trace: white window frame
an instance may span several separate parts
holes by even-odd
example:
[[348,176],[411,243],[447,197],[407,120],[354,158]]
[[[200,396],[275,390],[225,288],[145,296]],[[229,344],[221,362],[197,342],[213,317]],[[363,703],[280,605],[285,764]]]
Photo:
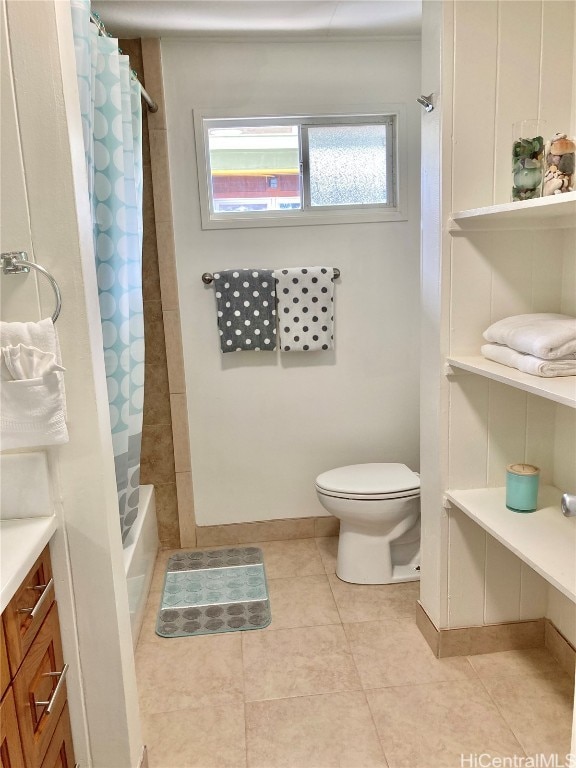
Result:
[[[247,114],[208,110],[193,110],[202,230],[354,223],[366,223],[392,221],[404,221],[408,219],[407,198],[406,110],[404,104],[386,104],[377,109],[354,109],[346,113],[334,112],[312,115],[272,115],[261,112],[259,116],[254,112]],[[387,204],[322,207],[309,205],[309,191],[303,183],[302,190],[303,209],[298,210],[237,213],[216,213],[211,210],[211,186],[208,129],[221,122],[223,126],[248,121],[253,124],[301,124],[300,145],[302,149],[307,139],[306,125],[332,125],[392,123],[392,141],[386,144],[391,170],[387,180],[387,192],[392,195]]]

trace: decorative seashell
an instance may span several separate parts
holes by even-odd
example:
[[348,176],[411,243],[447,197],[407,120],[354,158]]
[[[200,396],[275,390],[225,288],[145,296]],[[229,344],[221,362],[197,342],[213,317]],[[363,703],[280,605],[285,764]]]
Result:
[[557,155],[562,155],[569,152],[573,153],[576,152],[576,144],[574,141],[564,138],[552,142],[550,150],[552,154]]
[[545,182],[543,189],[543,196],[551,195],[556,193],[556,191],[561,189],[562,185],[562,181],[559,179],[553,179]]

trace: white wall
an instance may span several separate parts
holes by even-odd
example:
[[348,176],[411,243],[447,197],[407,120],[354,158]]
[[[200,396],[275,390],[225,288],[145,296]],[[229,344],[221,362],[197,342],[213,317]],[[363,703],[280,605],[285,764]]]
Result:
[[[419,142],[420,42],[211,42],[163,40],[162,45],[180,304],[187,387],[196,517],[199,525],[319,515],[324,512],[314,496],[313,483],[318,472],[344,464],[373,461],[398,461],[418,470],[419,250]],[[192,114],[192,109],[235,110],[256,114],[308,114],[376,108],[387,103],[407,103],[408,178],[409,220],[396,223],[310,226],[201,231]],[[200,279],[202,272],[237,267],[276,267],[316,264],[336,265],[343,271],[335,293],[335,352],[302,354],[220,353],[213,288],[205,288]]]

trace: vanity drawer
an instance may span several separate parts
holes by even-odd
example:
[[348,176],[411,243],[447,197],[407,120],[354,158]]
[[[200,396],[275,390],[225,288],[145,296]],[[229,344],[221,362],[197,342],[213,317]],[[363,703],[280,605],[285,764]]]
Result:
[[0,622],[0,640],[1,644],[0,649],[0,698],[3,696],[10,682],[11,678],[8,659],[5,633],[2,622]]
[[66,703],[63,710],[44,758],[41,768],[74,768],[75,764],[68,707]]
[[25,768],[24,760],[19,736],[13,692],[10,688],[0,704],[0,759],[2,768]]
[[14,696],[25,760],[27,768],[40,768],[66,701],[67,695],[65,679],[66,669],[63,659],[59,628],[57,605],[54,603],[28,651],[13,682]]
[[54,591],[48,546],[40,556],[6,608],[2,615],[12,676],[14,677],[54,601]]

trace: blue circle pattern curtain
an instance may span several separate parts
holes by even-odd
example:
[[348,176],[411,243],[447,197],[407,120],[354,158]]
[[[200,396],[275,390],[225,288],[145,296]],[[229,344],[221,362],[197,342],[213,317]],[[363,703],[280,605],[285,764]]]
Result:
[[132,78],[128,57],[119,53],[117,39],[99,36],[95,25],[90,22],[90,0],[72,0],[71,5],[77,67],[77,74],[93,228],[105,363],[122,536],[124,542],[138,513],[141,438],[144,389],[144,333],[142,287],[142,110],[139,83]]

